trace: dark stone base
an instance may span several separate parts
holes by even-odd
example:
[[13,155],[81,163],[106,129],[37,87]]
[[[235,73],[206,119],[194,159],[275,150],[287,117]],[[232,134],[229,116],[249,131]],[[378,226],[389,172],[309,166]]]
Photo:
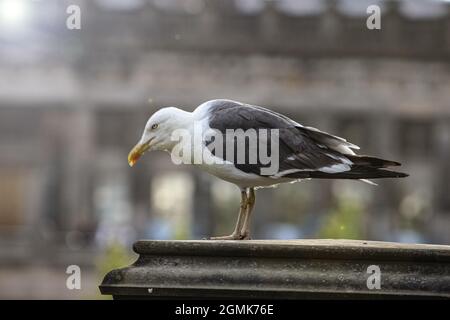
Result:
[[[134,251],[140,255],[137,261],[131,266],[109,272],[100,286],[101,293],[112,295],[117,299],[135,298],[144,299],[156,299],[169,298],[173,299],[218,298],[244,299],[253,298],[284,299],[378,299],[391,298],[450,298],[450,246],[401,244],[384,242],[341,240],[300,240],[278,241],[257,240],[245,241],[205,241],[137,241],[134,246]],[[374,288],[377,277],[376,271],[368,271],[369,265],[379,269],[380,289]]]

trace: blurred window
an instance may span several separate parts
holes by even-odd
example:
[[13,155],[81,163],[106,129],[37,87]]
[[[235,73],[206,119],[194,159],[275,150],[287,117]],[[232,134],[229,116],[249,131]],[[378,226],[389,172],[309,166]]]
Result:
[[24,204],[26,203],[27,195],[24,186],[25,178],[23,172],[11,170],[2,170],[0,173],[0,195],[1,199],[0,204],[0,227],[11,226],[15,226],[24,223]]
[[235,5],[239,11],[245,14],[257,14],[261,12],[264,8],[265,4],[265,0],[234,0],[235,4]]
[[17,140],[21,140],[25,139],[38,137],[41,117],[40,118],[39,110],[31,110],[28,108],[19,107],[17,108],[2,108],[0,115],[0,141],[11,142],[17,143]]
[[347,117],[339,119],[337,125],[336,132],[331,132],[329,133],[336,134],[350,142],[366,149],[370,148],[370,131],[368,128],[368,120],[358,116],[354,116],[352,117]]
[[159,9],[169,12],[177,13],[196,14],[200,14],[203,10],[205,5],[204,0],[153,0],[153,4]]
[[163,224],[165,220],[170,227],[171,238],[184,239],[190,236],[192,213],[191,211],[194,187],[192,178],[188,173],[182,172],[167,172],[156,176],[152,180],[152,186],[151,201],[154,221],[158,221]]
[[338,11],[347,16],[356,17],[367,17],[367,8],[371,5],[376,5],[380,7],[382,13],[383,15],[385,7],[384,4],[385,4],[383,0],[340,0],[337,4]]
[[411,119],[411,120],[402,120],[399,126],[400,149],[404,157],[428,158],[433,150],[432,131],[432,127],[431,122],[426,120],[420,119],[415,120]]
[[137,134],[135,130],[131,130],[134,128],[133,114],[129,111],[107,110],[102,110],[97,113],[96,120],[96,138],[98,147],[103,148],[114,147],[128,149],[138,139],[141,132]]
[[405,16],[409,18],[418,19],[427,19],[441,17],[447,15],[446,1],[414,0],[409,0],[407,1],[401,1],[401,4],[399,8],[400,12]]
[[119,0],[96,0],[97,3],[101,6],[108,9],[115,10],[123,10],[123,11],[139,9],[143,7],[145,4],[145,0],[125,0],[127,1]]
[[276,2],[277,7],[283,12],[290,15],[299,16],[318,15],[322,13],[326,8],[325,1],[319,0],[305,0],[301,1],[293,0],[280,0]]

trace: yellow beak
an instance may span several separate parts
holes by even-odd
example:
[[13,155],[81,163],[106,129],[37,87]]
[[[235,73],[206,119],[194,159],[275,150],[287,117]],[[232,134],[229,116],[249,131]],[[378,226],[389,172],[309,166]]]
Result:
[[128,162],[130,166],[131,167],[135,166],[134,165],[138,160],[150,147],[150,143],[152,139],[150,139],[150,140],[143,144],[140,143],[136,144],[130,152],[128,156]]

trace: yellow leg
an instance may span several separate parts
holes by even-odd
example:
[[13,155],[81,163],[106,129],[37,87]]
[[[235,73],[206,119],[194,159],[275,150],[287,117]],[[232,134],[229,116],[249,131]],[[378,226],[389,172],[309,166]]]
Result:
[[248,196],[246,212],[244,220],[240,234],[241,235],[241,239],[245,239],[247,240],[251,239],[250,236],[250,222],[251,214],[255,204],[255,200],[256,200],[254,188],[249,188],[249,192]]
[[227,236],[221,236],[208,238],[211,240],[240,240],[242,239],[241,230],[243,226],[244,222],[244,216],[246,216],[248,204],[248,199],[246,189],[242,189],[241,192],[241,200],[239,213],[235,228],[232,234]]

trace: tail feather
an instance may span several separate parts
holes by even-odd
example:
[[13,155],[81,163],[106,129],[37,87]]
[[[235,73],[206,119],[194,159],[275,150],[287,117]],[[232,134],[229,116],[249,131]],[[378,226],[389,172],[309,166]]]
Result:
[[372,181],[368,179],[360,179],[360,181],[373,186],[378,186],[378,184],[373,182],[374,181]]
[[287,175],[284,177],[295,178],[306,178],[329,179],[358,179],[362,180],[384,178],[401,178],[409,176],[408,174],[401,172],[394,171],[364,166],[359,166],[353,165],[351,170],[342,172],[334,173],[329,173],[320,171],[304,172],[298,172]]
[[309,173],[311,178],[351,179],[367,179],[390,178],[401,178],[409,176],[408,174],[400,172],[382,169],[370,167],[362,166],[352,166],[351,170],[343,172],[335,173],[328,173],[317,171]]
[[346,155],[347,158],[352,161],[355,165],[372,167],[373,168],[385,168],[393,166],[398,166],[402,165],[398,162],[383,159],[375,157],[368,156],[362,155]]
[[385,168],[402,165],[400,163],[395,161],[387,160],[371,156],[351,154],[345,154],[344,156],[351,161],[350,170],[338,172],[326,172],[318,170],[314,171],[300,170],[284,176],[285,177],[298,179],[305,178],[332,179],[358,179],[371,184],[375,184],[367,179],[390,178],[399,178],[408,177],[409,175],[405,173],[385,169]]

